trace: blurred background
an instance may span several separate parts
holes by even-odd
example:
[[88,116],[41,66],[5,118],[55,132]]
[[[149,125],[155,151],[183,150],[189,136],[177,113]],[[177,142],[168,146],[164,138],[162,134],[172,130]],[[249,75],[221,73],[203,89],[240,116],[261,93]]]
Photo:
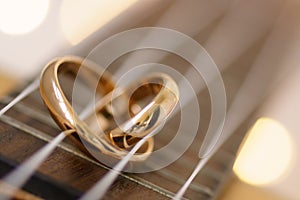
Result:
[[[74,0],[51,1],[47,0],[0,0],[0,97],[16,88],[24,85],[30,80],[39,75],[46,63],[54,57],[70,54],[85,56],[100,42],[112,35],[131,28],[152,26],[170,28],[181,32],[195,39],[206,49],[217,65],[222,74],[226,89],[228,104],[228,122],[225,126],[225,134],[230,134],[236,130],[236,124],[242,124],[238,130],[247,134],[241,146],[232,170],[233,177],[220,199],[299,199],[300,173],[298,169],[300,165],[300,159],[298,155],[300,143],[300,136],[298,132],[300,125],[300,81],[300,11],[300,0],[294,0],[146,0]],[[126,65],[133,65],[128,61]]]

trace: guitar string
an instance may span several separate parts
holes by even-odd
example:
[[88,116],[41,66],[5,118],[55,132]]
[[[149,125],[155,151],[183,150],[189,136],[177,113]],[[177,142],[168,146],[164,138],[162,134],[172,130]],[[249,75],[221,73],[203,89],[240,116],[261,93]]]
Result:
[[[32,109],[29,105],[24,105],[23,102],[19,102],[21,103],[16,104],[14,108],[15,110],[19,112],[27,115],[31,118],[48,125],[55,129],[58,127],[57,126],[49,116],[49,114],[45,112],[44,114],[41,109],[38,113],[36,109]],[[222,174],[216,170],[212,169],[208,168],[210,169],[206,169],[206,174],[211,177],[215,179],[218,179],[222,177]],[[189,168],[191,168],[192,167],[191,160],[184,157],[182,157],[179,161],[180,164],[184,164],[186,167],[186,163]],[[232,156],[232,155],[224,150],[220,152],[222,157],[227,156],[233,157]],[[164,176],[173,177],[175,177],[175,174],[169,171],[170,172],[166,172]],[[7,102],[11,99],[7,97],[3,100],[2,98],[1,102]],[[175,181],[181,184],[183,184],[183,180],[179,179],[179,181],[175,179]],[[173,130],[169,127],[165,127],[166,131],[171,131]],[[159,172],[163,173],[165,171],[163,170],[159,170]]]
[[[63,132],[46,145],[39,151],[37,152],[33,155],[26,161],[20,165],[17,169],[5,176],[6,177],[2,180],[6,183],[0,186],[4,186],[8,184],[7,183],[14,186],[6,195],[8,196],[3,197],[3,199],[7,199],[26,182],[26,181],[34,172],[40,165],[51,153],[55,148],[65,137],[67,132]],[[6,106],[5,105],[4,110],[2,113],[3,114],[7,111],[13,106],[21,100],[27,96],[36,89],[37,89],[37,81],[34,81],[34,83],[30,85],[26,88],[15,98]]]
[[[262,73],[260,66],[254,66],[248,74],[239,89],[233,101],[227,114],[223,130],[221,137],[218,142],[214,148],[214,151],[209,154],[206,159],[201,159],[189,178],[187,182],[183,185],[177,193],[174,199],[179,199],[183,196],[189,185],[195,177],[195,176],[203,167],[207,162],[214,152],[216,152],[228,139],[247,118],[248,118],[258,105],[268,95],[265,91],[269,84],[264,84],[265,77],[259,76],[258,74]],[[251,90],[253,87],[253,83],[254,83],[263,87],[259,90]],[[273,85],[279,84],[281,80],[275,80]],[[249,99],[249,91],[253,91],[251,93],[251,102]],[[257,79],[257,77],[262,77],[261,79]],[[263,83],[259,84],[258,83]]]
[[200,171],[202,169],[209,159],[209,157],[207,157],[205,158],[200,160],[195,168],[193,172],[189,178],[187,180],[176,194],[172,199],[174,200],[178,200],[182,199],[183,196],[185,192],[188,188],[191,183],[198,174]]
[[[96,183],[93,187],[89,189],[83,197],[82,199],[84,200],[91,199],[101,199],[103,196],[108,190],[113,183],[117,176],[123,169],[129,161],[130,159],[135,153],[138,149],[134,148],[131,151],[115,165],[110,172],[109,172]],[[139,141],[139,148],[147,141],[143,139]],[[177,109],[169,116],[175,116],[175,112],[179,112],[179,109]],[[190,99],[189,97],[184,103],[186,105]],[[180,84],[181,86],[185,86],[184,84]],[[199,88],[199,90],[205,89],[203,88]],[[138,144],[134,145],[137,146],[137,145]]]
[[[224,130],[222,134],[222,136],[214,148],[212,152],[205,157],[199,160],[199,161],[192,173],[187,180],[183,186],[181,187],[173,198],[173,200],[180,200],[196,176],[203,168],[207,163],[212,156],[227,140],[236,130],[242,123],[243,120],[238,121],[233,125],[231,130],[224,133],[224,131],[228,129],[228,125],[227,124],[232,121],[232,120],[231,116],[236,114],[232,111],[237,108],[233,107],[233,108],[231,107],[228,112],[230,117],[227,116],[227,118],[225,122]],[[248,112],[240,112],[244,114],[245,115],[239,116],[243,119],[247,118],[255,108],[256,106],[257,105],[252,105],[251,109],[248,109]],[[245,104],[241,104],[237,103],[236,105],[240,107],[239,111],[244,110],[245,110],[244,105]],[[244,102],[244,99],[241,99],[237,98],[237,102],[239,101]],[[232,105],[234,105],[235,101]]]
[[127,154],[127,155],[122,158],[115,166],[90,189],[79,199],[82,200],[94,200],[101,199],[108,190],[114,181],[118,176],[120,173],[124,168],[131,158],[147,140],[148,139],[154,135],[159,128],[159,127],[153,131],[149,134],[142,138]]
[[[67,132],[63,132],[55,138],[45,146],[39,151],[37,152],[11,173],[6,176],[3,180],[4,184],[0,185],[2,187],[6,186],[7,184],[10,185],[15,186],[11,188],[13,188],[6,192],[5,196],[0,196],[1,197],[3,197],[0,199],[7,199],[12,196],[17,189],[22,187],[22,186],[25,182],[34,172],[38,167],[50,154],[59,143],[64,139],[67,134]],[[141,147],[136,147],[136,151]],[[74,132],[72,129],[69,133]],[[169,197],[171,197],[170,194]]]
[[[28,114],[30,114],[30,116],[47,124],[50,122],[52,122],[53,123],[49,123],[54,127],[56,127],[52,120],[43,113],[37,112],[29,107],[22,104],[22,102],[15,106],[15,109],[19,110]],[[184,180],[178,179],[176,179],[176,174],[166,170],[160,170],[159,173],[167,178],[172,180],[180,184],[184,184]],[[210,188],[207,187],[203,185],[194,185],[193,183],[192,187],[194,191],[205,193],[209,195],[212,195],[213,193]],[[190,160],[189,162],[179,161],[186,163],[190,163]],[[219,179],[221,177],[215,177],[215,179]],[[211,174],[215,174],[215,172],[211,172]],[[9,101],[9,99],[6,99],[6,101]]]
[[[12,126],[30,134],[42,140],[46,141],[50,141],[51,139],[45,132],[43,135],[43,133],[28,126],[18,121],[14,120],[11,118],[4,116],[0,120],[3,121]],[[65,144],[59,147],[69,152],[85,159],[104,168],[106,168],[106,167],[97,162],[94,161],[89,158],[84,154],[77,149],[67,144]],[[156,185],[154,185],[151,182],[149,187],[149,183],[148,181],[146,186],[149,188],[159,192],[163,191],[163,193],[168,193],[163,190],[163,189]],[[200,187],[193,187],[194,190],[200,193],[204,193],[210,195],[213,193],[207,191],[205,188]],[[145,186],[145,183],[146,181],[138,177],[136,177],[133,181]],[[174,180],[172,175],[169,175],[165,178],[169,178],[171,181]],[[172,197],[174,195],[168,195],[168,197]],[[125,177],[131,179],[133,179],[130,177]],[[121,174],[122,177],[125,174]],[[163,174],[159,173],[161,174],[159,175],[165,175]],[[141,182],[143,183],[139,182],[139,181],[143,181]],[[178,182],[181,183],[181,182],[182,181]],[[229,156],[224,156],[227,157]],[[138,182],[137,179],[139,180]]]
[[[195,190],[199,192],[203,192],[209,194],[211,194],[210,190],[208,190],[204,188],[203,189],[202,185],[200,185],[201,187],[198,187],[194,188]],[[18,105],[17,107],[16,105],[16,108],[20,106],[23,104],[21,103],[19,104]],[[21,108],[28,108],[26,106],[22,106]],[[32,112],[26,112],[27,114],[30,113],[32,114]],[[174,176],[170,176],[170,175],[167,177],[172,177]],[[37,119],[42,119],[40,117]],[[178,182],[181,183],[181,182],[182,181]],[[31,111],[33,110],[28,110]],[[170,195],[169,197],[171,197]],[[168,175],[168,172],[167,173]]]
[[34,82],[22,91],[10,104],[7,105],[9,106],[3,107],[6,109],[2,109],[1,112],[2,114],[5,113],[5,112],[19,101],[25,97],[37,88],[38,85],[35,83],[38,81],[34,81]]
[[[115,165],[111,171],[109,172],[96,183],[92,188],[88,190],[80,200],[97,199],[101,199],[108,190],[111,185],[117,177],[118,175],[126,165],[129,161],[129,160],[141,146],[145,143],[146,139],[150,137],[155,134],[155,131],[146,137],[145,137],[135,145],[135,146],[119,163]],[[195,177],[207,162],[208,161],[210,157],[209,158],[205,158],[199,162],[199,163],[195,169],[194,172],[190,178],[183,184],[183,189],[179,192],[185,191]],[[173,197],[177,199],[181,199],[182,199],[182,195],[178,198],[175,196]],[[214,153],[213,151],[210,155],[211,155],[215,154]]]
[[[227,119],[226,119],[224,128],[225,132],[223,131],[223,134],[221,139],[215,147],[214,152],[228,139],[241,124],[253,111],[256,107],[259,101],[256,101],[249,106],[248,104],[248,107],[241,103],[242,102],[247,102],[244,98],[249,96],[245,93],[249,92],[243,88],[248,86],[246,85],[248,84],[252,81],[250,76],[248,75],[247,79],[246,80],[240,88],[232,104],[228,113],[230,117],[227,116]],[[181,198],[184,194],[193,180],[210,158],[213,153],[212,151],[208,156],[203,159],[200,159],[200,160],[190,176],[187,180],[186,182],[179,190],[173,198],[175,200],[177,200]],[[235,116],[237,112],[233,112],[237,110],[240,112],[238,113],[242,113],[244,114],[238,117]],[[235,123],[231,123],[231,127],[228,128],[228,121],[235,121]],[[255,96],[259,97],[260,93],[257,93]],[[232,120],[232,118],[238,118],[238,120]],[[250,77],[250,81],[249,78]]]
[[5,200],[7,200],[11,198],[15,193],[17,191],[22,187],[37,169],[46,159],[54,150],[61,141],[69,134],[73,133],[75,131],[73,130],[69,130],[61,132],[57,137],[56,137],[31,156],[15,169],[0,180],[0,188],[4,189],[5,190],[5,194],[0,194],[0,199]]
[[[34,168],[32,168],[32,173],[34,170]],[[28,174],[27,177],[29,176],[29,173],[26,174]],[[23,108],[25,108],[24,106]],[[29,113],[31,113],[30,111]],[[17,174],[17,176],[18,176],[18,175]]]
[[[37,169],[54,150],[60,142],[62,142],[65,137],[69,134],[73,133],[75,130],[68,130],[62,132],[33,155],[31,156],[14,170],[5,176],[0,183],[0,188],[5,188],[6,194],[0,194],[0,199],[10,199],[15,192],[21,188]],[[14,98],[5,106],[0,110],[0,117],[4,115],[6,112],[23,99],[28,96],[36,90],[38,89],[40,80],[41,79],[37,78],[24,89]]]
[[[50,142],[53,138],[46,133],[42,132],[15,119],[4,115],[4,116],[0,117],[0,120],[5,123],[11,126],[37,138],[41,140],[46,142]],[[175,195],[174,194],[167,190],[161,187],[143,179],[142,178],[131,175],[130,176],[123,173],[119,175],[140,185],[159,193],[169,198],[170,198]],[[85,154],[80,151],[75,147],[69,144],[63,142],[59,144],[58,143],[58,147],[71,154],[85,160],[106,170],[110,170],[111,169],[107,167],[99,162],[96,161],[90,158]]]
[[[125,166],[129,161],[129,160],[135,153],[144,143],[148,137],[144,137],[141,141],[138,142],[135,146],[119,163],[115,165],[111,171],[109,172],[96,183],[92,188],[88,190],[80,200],[87,200],[92,199],[90,200],[97,199],[101,199],[108,190],[109,188]],[[193,175],[194,176],[187,181],[183,184],[189,186],[191,182],[194,178],[199,172],[200,171],[196,171]],[[206,163],[207,162],[202,162],[204,163],[200,163],[200,165],[195,168],[201,170]],[[154,132],[147,136],[151,137],[156,132]],[[179,198],[182,199],[182,196]],[[209,191],[208,194],[210,194]]]
[[[15,98],[0,111],[0,116],[4,114],[6,112],[17,103],[38,88],[39,84],[39,78],[37,78],[34,82],[27,87]],[[132,154],[128,154],[128,160],[125,159],[126,157],[122,159],[118,165],[116,165],[111,172],[117,171],[117,173],[109,173],[102,179],[107,181],[107,180],[110,176],[111,178],[109,182],[111,184],[106,184],[107,189],[103,190],[102,189],[102,193],[97,193],[101,196],[103,196],[103,193],[104,195],[106,191],[113,182],[117,176],[120,171],[124,168],[131,157],[135,152],[131,155]],[[102,186],[103,184],[103,180],[102,182],[100,179],[99,184],[96,184],[96,186],[99,185]],[[146,140],[141,140],[139,144],[140,144],[141,147],[145,141]],[[19,183],[25,182],[26,180],[23,181],[23,180]],[[35,171],[33,167],[32,173],[34,171]],[[91,192],[94,191],[92,187]],[[120,169],[116,168],[115,167],[120,167]],[[87,196],[89,193],[90,192],[87,192]],[[135,148],[131,149],[134,150]],[[46,158],[47,157],[43,158],[46,159]],[[27,166],[25,165],[24,165],[25,167]],[[136,151],[138,150],[137,148]]]
[[[30,165],[30,163],[25,163],[24,168],[19,168],[15,171],[16,173],[9,175],[5,176],[2,182],[0,182],[0,187],[2,190],[4,189],[6,193],[4,197],[1,193],[0,198],[3,199],[8,199],[14,194],[16,190],[21,187],[22,184],[27,180],[26,175],[26,173],[22,173],[27,171],[27,174],[31,174],[30,173],[30,169],[28,172],[28,165]],[[0,110],[0,117],[4,115],[6,112],[23,99],[29,95],[37,89],[38,89],[39,85],[39,78],[36,78],[34,81],[25,88],[13,99],[5,106]],[[11,183],[15,185],[15,187],[11,187]],[[29,161],[32,162],[32,160]],[[15,181],[18,180],[20,181]]]
[[[203,164],[200,165],[200,162],[197,166],[195,170],[198,171],[196,169],[198,168],[202,169],[201,165]],[[200,171],[200,170],[199,169],[199,171]]]
[[[0,194],[1,199],[10,199],[15,192],[21,188],[37,169],[50,155],[54,150],[63,140],[67,135],[76,132],[73,130],[66,130],[57,135],[56,137],[31,156],[20,165],[14,170],[5,176],[0,183],[0,188],[5,188],[6,192],[5,194]],[[28,86],[23,90],[10,102],[0,111],[0,117],[16,104],[29,95],[37,89],[39,85],[39,78],[37,78]]]
[[[50,155],[54,150],[63,140],[67,135],[76,132],[73,130],[66,130],[57,135],[57,136],[36,152],[26,160],[14,170],[5,176],[0,183],[0,188],[5,188],[6,192],[5,194],[0,194],[1,199],[10,199],[17,190],[22,187],[33,174],[37,169]],[[14,105],[15,104],[27,95],[28,95],[35,90],[28,89],[29,88],[27,88],[20,93],[22,95],[18,95],[17,98],[18,101],[13,101]],[[32,88],[36,87],[32,84]],[[29,94],[28,91],[32,91]],[[6,111],[8,110],[6,106]],[[10,108],[12,107],[11,105]]]
[[[35,110],[25,106],[21,102],[15,106],[15,109],[26,113],[30,114],[30,117],[40,121],[46,124],[50,124],[53,128],[56,128],[57,127],[49,117],[48,115],[38,112],[35,111]],[[164,175],[162,176],[167,176],[168,179],[171,179],[175,181],[180,184],[184,184],[184,180],[180,179],[177,178],[176,174],[172,172],[165,169],[163,170],[159,170],[159,173]],[[211,195],[212,193],[211,189],[202,185],[198,185],[192,184],[193,190],[194,190],[209,194]],[[211,169],[207,169],[207,174],[218,180],[219,179],[222,177],[220,173],[218,171]],[[191,160],[188,160],[184,157],[180,159],[180,163],[191,163]],[[223,152],[224,154],[227,152]]]
[[[49,142],[51,141],[51,138],[47,134],[34,129],[34,128],[28,126],[7,116],[3,116],[0,120],[12,126],[32,135],[44,141]],[[37,120],[40,120],[45,123],[53,126],[53,128],[57,128],[53,121],[43,113],[37,112],[21,102],[15,106],[15,109],[19,110],[19,112],[24,113]],[[152,183],[142,179],[138,177],[133,178],[123,174],[120,175],[138,184],[153,190],[157,192],[167,196],[170,198],[173,196],[170,192],[159,186],[155,185]],[[92,160],[86,156],[86,155],[79,151],[77,151],[78,149],[71,146],[67,144],[62,144],[64,145],[60,145],[61,148],[71,153],[84,159],[105,169],[110,170],[107,167],[99,163]],[[12,99],[13,98],[7,97],[6,97],[0,101],[6,103]],[[202,186],[195,186],[195,189],[199,191],[205,191],[205,189],[202,189]]]
[[33,83],[26,88],[11,102],[0,111],[0,116],[2,115],[14,105],[22,99],[28,95],[36,89],[37,89],[38,85],[39,78],[38,80],[37,78]]
[[[230,136],[231,135],[227,135],[224,139],[217,143],[217,145],[212,152],[205,157],[199,160],[199,161],[191,174],[186,181],[182,186],[177,192],[175,196],[171,199],[175,200],[179,200],[182,199],[183,196],[188,188],[191,186],[192,182],[199,173],[212,157],[221,147],[227,140]],[[243,137],[241,137],[240,139],[241,141]],[[234,157],[231,159],[234,160]]]
[[5,113],[16,104],[26,97],[34,91],[38,89],[39,85],[39,78],[36,78],[35,80],[19,93],[13,100],[0,110],[0,116],[1,116]]

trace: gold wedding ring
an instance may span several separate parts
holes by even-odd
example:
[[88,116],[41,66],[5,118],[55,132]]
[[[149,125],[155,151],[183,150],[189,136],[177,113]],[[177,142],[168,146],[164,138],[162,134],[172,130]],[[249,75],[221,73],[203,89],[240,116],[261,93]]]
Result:
[[74,76],[76,76],[78,71],[80,68],[84,69],[83,74],[86,81],[99,80],[98,82],[97,92],[103,95],[103,96],[110,92],[114,89],[114,84],[112,80],[111,75],[107,72],[103,73],[100,79],[99,78],[99,66],[94,63],[90,61],[84,60],[82,58],[73,56],[64,57],[55,59],[48,64],[43,71],[41,76],[40,85],[40,92],[45,104],[50,112],[54,119],[61,129],[65,130],[70,129],[74,129],[79,119],[77,114],[74,111],[72,107],[64,94],[59,82],[58,73],[70,73]]
[[[124,88],[120,87],[116,88],[109,73],[103,70],[99,79],[99,71],[100,67],[94,63],[78,57],[70,56],[55,59],[46,66],[41,75],[40,90],[41,95],[53,118],[62,130],[74,129],[79,137],[73,135],[73,141],[80,142],[87,144],[101,153],[121,160],[140,139],[153,132],[163,124],[177,104],[179,97],[177,85],[169,76],[161,73],[156,73],[148,76],[141,80]],[[102,95],[102,98],[97,101],[92,112],[86,116],[86,120],[81,120],[68,101],[61,87],[58,75],[60,73],[68,73],[77,77],[78,69],[86,82],[97,83],[96,92]],[[140,161],[144,160],[152,153],[154,145],[153,137],[149,137],[139,151],[131,157],[130,161]]]
[[[175,107],[178,102],[179,97],[178,88],[173,79],[167,75],[162,73],[154,73],[144,77],[143,79],[136,81],[132,84],[124,88],[119,87],[110,93],[106,95],[104,99],[96,104],[96,108],[98,114],[107,115],[109,113],[110,117],[106,117],[111,119],[110,124],[115,124],[115,120],[118,122],[117,126],[111,127],[105,131],[113,143],[121,148],[129,148],[136,144],[139,140],[152,132],[161,125],[168,117]],[[117,120],[111,116],[117,116],[120,112],[124,119]],[[123,100],[124,107],[121,99],[125,99],[125,103]],[[124,110],[123,107],[128,108],[128,110]],[[115,113],[110,113],[114,110]]]

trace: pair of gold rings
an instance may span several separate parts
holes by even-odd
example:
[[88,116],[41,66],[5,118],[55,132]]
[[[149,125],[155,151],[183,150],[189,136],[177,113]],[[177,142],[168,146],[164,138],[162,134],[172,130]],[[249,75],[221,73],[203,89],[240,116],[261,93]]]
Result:
[[[42,72],[40,84],[40,92],[44,102],[55,121],[62,130],[75,130],[76,134],[69,135],[71,139],[82,148],[84,144],[88,144],[101,153],[121,160],[139,140],[156,130],[166,121],[178,102],[179,98],[179,93],[177,85],[173,79],[167,75],[162,73],[155,73],[148,75],[128,86],[124,88],[116,86],[112,79],[112,75],[91,61],[73,56],[69,56],[55,59],[48,64]],[[102,96],[92,105],[86,105],[87,108],[83,119],[74,110],[66,96],[61,86],[59,75],[66,73],[71,74],[73,78],[82,77],[87,84],[96,84],[96,96]],[[149,137],[141,148],[131,157],[131,161],[141,161],[146,159],[152,153],[154,146],[154,141],[153,137]],[[103,72],[99,76],[99,71]]]

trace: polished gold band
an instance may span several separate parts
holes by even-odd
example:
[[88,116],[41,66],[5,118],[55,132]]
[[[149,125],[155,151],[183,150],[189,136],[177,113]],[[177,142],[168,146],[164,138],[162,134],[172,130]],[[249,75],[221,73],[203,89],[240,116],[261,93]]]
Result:
[[[78,71],[80,68],[84,69],[84,78],[88,81],[94,79],[98,80],[100,78],[97,77],[99,66],[94,63],[90,61],[84,60],[82,58],[73,56],[64,57],[55,59],[48,64],[43,71],[41,76],[40,87],[40,92],[45,104],[56,122],[62,130],[71,129],[75,127],[78,119],[79,119],[69,102],[65,96],[63,91],[60,85],[58,77],[58,73],[65,73],[69,72],[76,76]],[[97,91],[103,95],[104,95],[110,92],[114,89],[114,84],[112,80],[111,76],[108,72],[102,73],[102,75],[98,83]]]
[[[153,74],[125,88],[116,88],[108,72],[103,72],[99,80],[99,66],[90,61],[84,60],[78,57],[68,56],[69,57],[58,58],[49,63],[45,68],[41,76],[40,89],[41,95],[52,116],[56,122],[63,130],[74,129],[82,141],[86,142],[94,147],[104,154],[115,158],[120,159],[126,155],[133,145],[137,143],[141,138],[155,130],[165,121],[178,102],[178,89],[176,83],[168,76],[164,74]],[[95,115],[88,115],[86,120],[82,121],[74,110],[65,96],[60,84],[57,73],[68,72],[75,76],[80,68],[80,74],[83,74],[86,81],[97,80],[97,93],[102,94],[103,98],[98,101],[95,106]],[[153,139],[151,136],[137,153],[131,157],[131,161],[140,161],[145,159],[150,155],[153,150],[154,144]],[[116,121],[113,116],[122,116]],[[150,100],[145,101],[145,98],[150,96]],[[92,128],[97,124],[96,128]]]
[[[96,110],[100,113],[109,113],[109,110],[115,110],[115,113],[112,113],[113,116],[123,112],[122,116],[125,116],[125,120],[119,120],[118,126],[114,127],[109,131],[105,131],[112,141],[121,148],[129,148],[136,144],[139,139],[151,133],[163,123],[178,103],[179,95],[177,86],[173,79],[167,75],[162,73],[153,73],[140,80],[136,81],[130,85],[125,87],[126,88],[119,87],[110,93],[106,95],[104,100],[97,103]],[[119,105],[123,102],[119,99],[126,99],[125,103],[127,110],[122,110],[123,106]],[[111,108],[106,106],[111,104]],[[112,120],[110,123],[114,123]],[[115,122],[116,118],[114,118]]]

